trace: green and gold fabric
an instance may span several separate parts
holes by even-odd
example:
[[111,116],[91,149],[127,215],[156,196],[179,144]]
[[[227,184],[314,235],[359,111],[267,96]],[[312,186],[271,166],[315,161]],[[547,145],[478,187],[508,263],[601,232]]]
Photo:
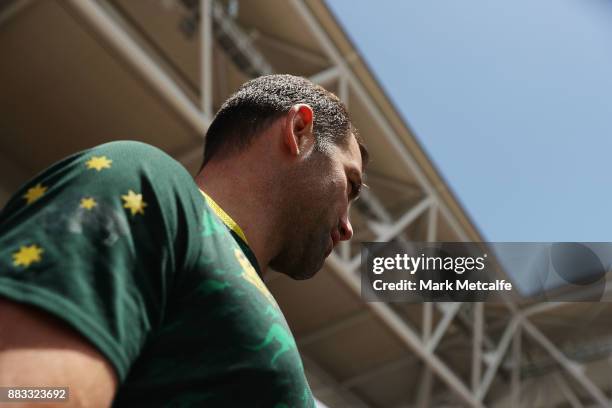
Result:
[[92,342],[115,367],[120,383],[114,406],[311,407],[315,405],[295,342],[282,313],[260,277],[259,267],[242,231],[211,199],[202,193],[182,165],[158,149],[138,142],[113,142],[71,156],[49,168],[23,187],[8,203],[0,215],[0,296],[39,307],[61,318]]

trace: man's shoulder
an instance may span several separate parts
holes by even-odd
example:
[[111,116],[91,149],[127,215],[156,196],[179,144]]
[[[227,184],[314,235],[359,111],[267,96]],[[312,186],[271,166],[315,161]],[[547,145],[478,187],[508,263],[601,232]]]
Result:
[[92,155],[99,154],[111,154],[116,155],[123,159],[127,159],[123,163],[127,165],[140,165],[145,164],[182,166],[177,160],[161,149],[155,146],[143,142],[131,140],[122,140],[118,141],[114,141],[98,145],[80,153]]
[[168,204],[173,196],[190,201],[198,190],[193,178],[182,164],[161,149],[143,142],[123,140],[106,143],[72,154],[44,170],[22,186],[5,206],[2,216],[6,216],[15,211],[20,211],[36,202],[36,209],[43,203],[48,204],[51,197],[54,204],[66,200],[71,201],[75,194],[98,201],[105,199],[142,194],[144,201],[166,196]]
[[87,169],[102,173],[106,169],[111,170],[115,178],[135,178],[146,179],[155,184],[172,183],[178,180],[192,182],[193,178],[182,164],[160,148],[143,142],[128,140],[122,140],[102,144],[81,152],[77,154]]

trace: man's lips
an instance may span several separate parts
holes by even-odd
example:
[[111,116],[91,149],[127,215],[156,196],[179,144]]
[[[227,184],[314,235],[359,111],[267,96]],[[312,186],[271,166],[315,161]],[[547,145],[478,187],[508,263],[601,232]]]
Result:
[[335,230],[332,230],[330,235],[332,240],[332,247],[335,247],[336,245],[340,240],[340,235],[338,230],[337,229],[333,229]]

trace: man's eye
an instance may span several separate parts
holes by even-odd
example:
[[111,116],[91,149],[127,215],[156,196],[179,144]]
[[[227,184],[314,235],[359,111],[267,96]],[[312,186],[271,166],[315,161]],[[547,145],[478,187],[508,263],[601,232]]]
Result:
[[350,182],[351,186],[351,191],[349,195],[349,196],[351,199],[355,199],[359,195],[360,191],[360,185],[352,181]]

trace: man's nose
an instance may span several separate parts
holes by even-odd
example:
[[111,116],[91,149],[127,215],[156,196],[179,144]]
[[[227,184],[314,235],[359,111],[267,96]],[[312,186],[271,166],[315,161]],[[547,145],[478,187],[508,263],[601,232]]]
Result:
[[339,228],[340,237],[340,241],[344,241],[349,240],[351,239],[353,235],[353,231],[352,226],[348,217],[349,216],[347,216],[340,219]]

